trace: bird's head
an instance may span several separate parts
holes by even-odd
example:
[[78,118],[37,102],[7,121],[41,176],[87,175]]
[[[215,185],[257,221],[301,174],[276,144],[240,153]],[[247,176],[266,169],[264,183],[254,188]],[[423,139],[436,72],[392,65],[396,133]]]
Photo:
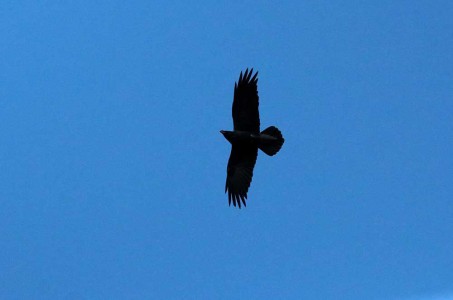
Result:
[[223,135],[231,144],[231,140],[232,132],[230,131],[220,130],[220,133],[223,134]]

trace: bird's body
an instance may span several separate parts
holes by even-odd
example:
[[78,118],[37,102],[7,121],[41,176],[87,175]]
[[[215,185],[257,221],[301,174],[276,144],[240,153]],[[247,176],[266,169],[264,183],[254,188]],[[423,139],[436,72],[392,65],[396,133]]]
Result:
[[257,72],[252,78],[253,68],[249,73],[248,68],[244,74],[240,74],[239,81],[235,85],[232,113],[234,125],[234,131],[220,131],[231,144],[232,148],[228,163],[225,190],[228,194],[229,204],[238,205],[241,209],[241,200],[244,207],[246,204],[247,194],[253,175],[253,171],[256,161],[259,149],[271,156],[275,155],[280,149],[284,143],[284,139],[280,131],[272,125],[260,133],[259,104],[259,99],[257,89]]
[[244,143],[245,144],[255,145],[257,147],[264,145],[268,143],[272,143],[278,140],[278,138],[267,134],[261,133],[256,134],[251,132],[243,131],[227,131],[221,130],[221,132],[225,137],[232,145]]
[[222,129],[221,133],[224,134],[225,138],[233,145],[233,144],[242,143],[257,143],[261,135],[245,131],[223,131]]

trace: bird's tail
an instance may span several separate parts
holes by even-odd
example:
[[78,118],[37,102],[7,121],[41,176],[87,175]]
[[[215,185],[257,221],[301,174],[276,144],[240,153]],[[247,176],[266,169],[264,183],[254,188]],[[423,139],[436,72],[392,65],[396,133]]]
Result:
[[284,142],[284,139],[279,129],[274,126],[270,126],[263,131],[261,132],[260,137],[259,148],[265,153],[270,156],[272,156],[276,154],[281,148]]

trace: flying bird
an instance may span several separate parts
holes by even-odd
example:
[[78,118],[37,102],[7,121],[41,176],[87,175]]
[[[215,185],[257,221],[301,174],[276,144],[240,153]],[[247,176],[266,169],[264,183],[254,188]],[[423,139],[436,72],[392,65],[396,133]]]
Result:
[[228,190],[228,196],[229,206],[233,201],[233,205],[241,208],[241,203],[246,206],[247,193],[251,183],[253,175],[253,171],[257,158],[259,149],[270,156],[275,155],[281,148],[284,142],[284,139],[279,129],[274,126],[270,126],[260,133],[259,102],[257,87],[258,77],[257,79],[258,71],[253,75],[253,67],[250,71],[246,69],[245,73],[240,73],[239,79],[234,88],[234,96],[232,108],[232,114],[234,127],[233,131],[220,130],[223,135],[231,144],[231,151],[227,168],[227,175],[225,189],[225,194]]

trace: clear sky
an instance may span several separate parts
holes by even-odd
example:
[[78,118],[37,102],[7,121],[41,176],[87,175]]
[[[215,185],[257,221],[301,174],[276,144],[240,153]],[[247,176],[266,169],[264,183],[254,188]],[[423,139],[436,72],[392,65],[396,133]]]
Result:
[[[0,5],[0,299],[400,299],[436,299],[453,293],[453,1],[37,1],[5,0]],[[262,129],[273,124],[280,128],[287,140],[279,154],[272,158],[259,154],[246,210],[229,207],[224,188],[230,145],[218,131],[232,129],[231,109],[234,83],[247,66],[258,70]]]

